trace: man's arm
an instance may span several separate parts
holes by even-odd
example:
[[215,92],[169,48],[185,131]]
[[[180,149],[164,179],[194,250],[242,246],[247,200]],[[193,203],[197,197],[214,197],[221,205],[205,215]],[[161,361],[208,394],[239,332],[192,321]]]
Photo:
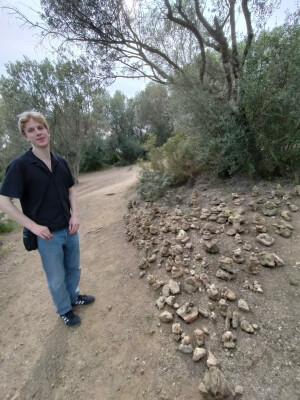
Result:
[[77,210],[76,194],[74,185],[73,186],[69,188],[69,196],[71,212],[71,217],[69,223],[69,233],[72,234],[78,231],[80,224],[78,215]]
[[37,224],[32,220],[26,216],[13,204],[12,199],[6,196],[0,195],[0,209],[10,217],[22,226],[25,227],[35,234],[43,239],[47,239],[53,236],[47,227]]

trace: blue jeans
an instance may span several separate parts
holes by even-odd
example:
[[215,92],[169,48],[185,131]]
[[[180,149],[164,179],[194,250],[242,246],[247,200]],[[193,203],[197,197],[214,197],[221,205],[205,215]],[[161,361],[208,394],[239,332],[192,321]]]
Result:
[[47,280],[50,292],[58,314],[62,315],[71,310],[72,306],[71,304],[75,302],[79,293],[78,284],[79,284],[81,268],[80,267],[80,260],[79,237],[77,232],[71,235],[70,235],[67,227],[65,229],[53,232],[53,237],[50,239],[44,240],[37,236],[38,250],[41,257],[43,267]]

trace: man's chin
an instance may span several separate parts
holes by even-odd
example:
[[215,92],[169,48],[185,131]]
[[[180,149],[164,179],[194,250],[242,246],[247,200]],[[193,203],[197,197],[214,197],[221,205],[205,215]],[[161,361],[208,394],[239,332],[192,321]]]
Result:
[[35,147],[41,148],[45,148],[49,146],[49,142],[47,141],[40,141],[42,142],[37,142],[33,145],[35,145]]

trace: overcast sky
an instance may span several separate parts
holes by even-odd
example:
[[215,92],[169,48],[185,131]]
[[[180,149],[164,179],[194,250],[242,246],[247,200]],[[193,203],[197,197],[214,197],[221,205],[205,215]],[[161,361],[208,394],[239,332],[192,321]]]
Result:
[[[37,32],[22,26],[22,22],[11,15],[5,10],[0,10],[0,75],[5,74],[6,69],[5,66],[8,62],[14,62],[18,60],[22,60],[24,55],[30,58],[39,61],[46,57],[53,60],[53,56],[47,47],[47,43],[43,46],[38,45],[39,39]],[[126,96],[131,97],[144,88],[145,86],[144,80],[118,79],[109,91],[113,93],[116,90],[121,90]],[[39,0],[5,0],[1,3],[10,3],[19,8],[34,21],[38,19],[34,12],[29,9],[41,10]],[[282,0],[281,7],[272,18],[272,25],[278,24],[279,26],[284,20],[286,10],[293,11],[299,9],[299,0]]]

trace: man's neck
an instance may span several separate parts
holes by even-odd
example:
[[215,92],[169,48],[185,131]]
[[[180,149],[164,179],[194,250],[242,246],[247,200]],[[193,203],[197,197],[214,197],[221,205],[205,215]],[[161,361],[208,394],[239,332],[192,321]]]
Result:
[[46,160],[50,160],[51,158],[50,151],[50,147],[48,146],[45,148],[38,148],[34,146],[33,145],[32,150],[33,154],[40,159],[44,161]]

